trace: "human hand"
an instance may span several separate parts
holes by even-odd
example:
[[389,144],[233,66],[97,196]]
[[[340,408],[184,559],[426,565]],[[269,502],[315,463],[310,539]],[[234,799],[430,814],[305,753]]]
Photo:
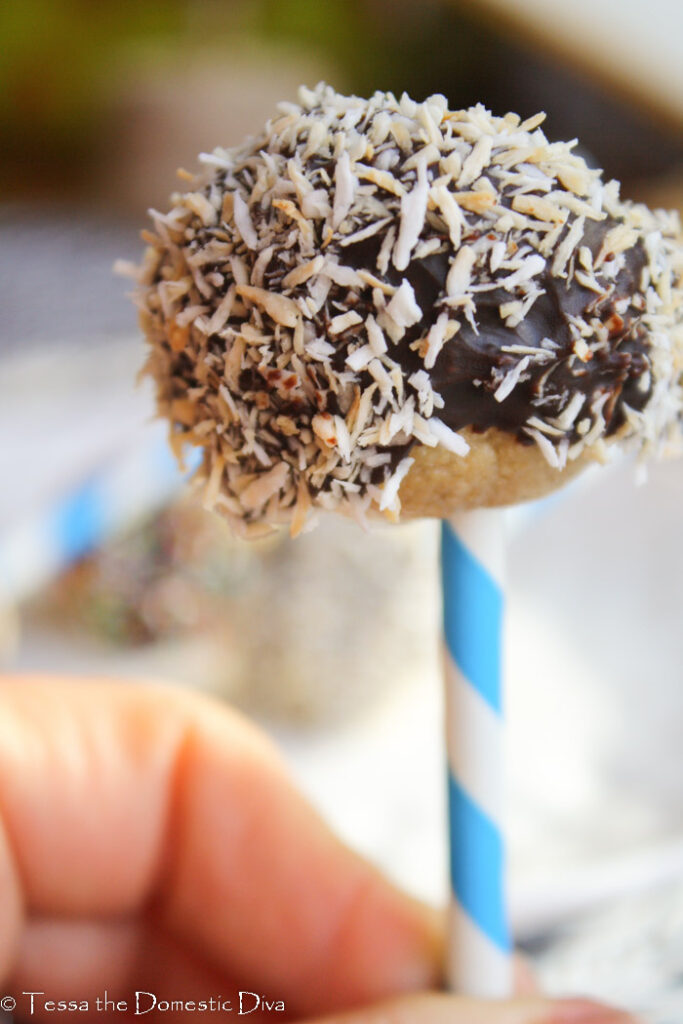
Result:
[[[16,1019],[30,1017],[29,991],[44,993],[33,998],[33,1019],[97,1019],[92,1014],[51,1012],[45,1001],[74,1001],[94,1009],[104,993],[127,1008],[109,1012],[121,1024],[141,1019],[192,1020],[199,1014],[192,1002],[222,996],[237,1017],[239,991],[255,993],[287,1010],[268,1014],[274,1021],[316,1018],[331,1024],[625,1024],[630,1018],[583,1001],[551,1001],[535,995],[495,1004],[437,994],[442,941],[439,917],[395,889],[373,868],[336,839],[292,785],[274,748],[256,728],[223,706],[172,688],[15,677],[0,683],[0,995],[17,999]],[[152,993],[159,1003],[158,1009],[136,1016],[134,992]],[[179,1001],[185,1008],[160,1012],[161,1001]],[[138,1009],[151,1007],[151,997],[143,997]]]

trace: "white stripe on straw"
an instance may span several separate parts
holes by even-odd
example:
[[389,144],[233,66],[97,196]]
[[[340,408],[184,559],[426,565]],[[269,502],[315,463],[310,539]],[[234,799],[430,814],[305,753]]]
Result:
[[502,512],[485,510],[466,513],[442,525],[442,572],[446,650],[445,667],[452,894],[446,979],[451,989],[475,996],[494,998],[508,996],[512,989],[512,964],[505,895],[504,847],[502,821],[503,806],[502,633],[503,611],[503,557]]

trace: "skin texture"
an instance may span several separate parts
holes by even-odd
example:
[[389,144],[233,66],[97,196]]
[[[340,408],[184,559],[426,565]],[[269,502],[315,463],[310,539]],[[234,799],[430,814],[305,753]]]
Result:
[[415,460],[400,487],[401,518],[428,517],[448,518],[456,512],[473,508],[506,506],[541,497],[566,484],[592,460],[588,451],[560,471],[548,464],[536,445],[522,445],[511,435],[493,428],[481,433],[465,428],[459,432],[471,447],[465,457],[450,452],[441,446],[431,448],[417,444],[409,453]]
[[[582,1001],[552,1001],[533,995],[494,1005],[423,992],[438,987],[442,944],[441,923],[433,912],[396,890],[373,868],[337,840],[292,785],[276,751],[259,731],[222,705],[162,686],[9,677],[0,683],[0,995],[13,994],[26,1009],[25,991],[43,991],[46,998],[93,1000],[106,989],[110,998],[130,1000],[137,989],[168,999],[195,999],[247,990],[284,1000],[289,1011],[269,1018],[385,1024],[414,1021],[474,1024],[613,1024],[631,1019]],[[194,1013],[163,1013],[164,1021],[193,1019]],[[19,1013],[18,1019],[55,1019],[41,1011],[38,999],[34,1017]],[[116,1021],[140,1019],[117,1012]]]

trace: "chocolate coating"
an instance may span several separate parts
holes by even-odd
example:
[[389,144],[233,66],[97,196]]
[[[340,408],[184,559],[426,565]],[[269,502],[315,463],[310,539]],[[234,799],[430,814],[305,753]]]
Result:
[[[543,292],[519,325],[510,329],[500,317],[499,306],[510,297],[502,288],[480,293],[477,298],[478,334],[468,322],[441,350],[431,374],[433,386],[446,402],[440,417],[455,431],[469,426],[479,433],[492,427],[513,434],[521,444],[533,444],[533,440],[522,428],[532,416],[555,417],[567,403],[567,399],[578,392],[589,398],[606,393],[608,397],[603,408],[606,436],[616,433],[625,421],[624,404],[639,411],[645,407],[651,395],[649,336],[640,324],[640,313],[631,305],[621,314],[616,309],[638,291],[641,274],[647,260],[641,243],[626,252],[625,263],[608,294],[598,295],[573,277],[570,282],[552,276],[547,268],[538,279]],[[449,267],[449,255],[446,251],[413,261],[401,275],[390,267],[387,276],[397,286],[404,277],[409,280],[425,316],[405,334],[394,350],[402,365],[410,371],[419,369],[423,362],[411,345],[428,331],[440,311],[436,301],[443,296]],[[531,362],[519,383],[502,402],[494,397],[498,380],[522,358],[503,349],[516,344],[543,350],[543,340],[550,338],[557,348],[545,350],[551,358]],[[569,317],[596,318],[606,327],[607,344],[584,363],[574,352],[574,339],[569,328]],[[616,225],[613,219],[588,222],[582,241],[596,258],[607,232]],[[373,239],[347,247],[348,261],[355,267],[374,266],[379,246]],[[576,441],[579,415],[567,437]]]

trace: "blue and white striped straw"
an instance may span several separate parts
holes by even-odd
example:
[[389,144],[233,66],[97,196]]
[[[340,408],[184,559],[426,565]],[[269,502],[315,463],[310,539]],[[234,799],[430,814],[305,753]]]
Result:
[[476,510],[442,523],[442,571],[444,608],[446,708],[449,789],[451,902],[446,976],[450,989],[473,996],[493,998],[508,996],[512,990],[511,945],[506,910],[503,822],[502,633],[504,602],[502,513],[496,510]]
[[[29,597],[77,559],[107,541],[111,537],[161,507],[183,488],[184,478],[170,452],[166,439],[166,428],[159,424],[146,430],[144,439],[120,451],[47,501],[39,504],[19,520],[0,527],[0,602],[14,603]],[[195,469],[198,452],[189,452],[188,464]]]

